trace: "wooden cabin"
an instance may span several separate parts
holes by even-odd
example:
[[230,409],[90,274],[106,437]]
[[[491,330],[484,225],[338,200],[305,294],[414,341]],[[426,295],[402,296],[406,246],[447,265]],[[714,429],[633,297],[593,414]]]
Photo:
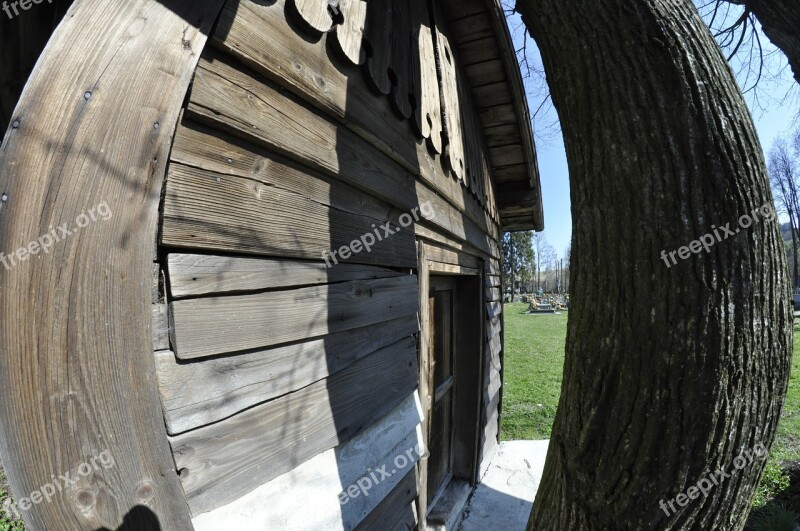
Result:
[[[499,0],[77,0],[34,4],[2,24],[5,81],[3,99],[5,133],[0,154],[0,353],[0,454],[21,513],[31,529],[364,530],[453,529],[498,444],[503,366],[500,241],[503,231],[543,229],[539,179],[526,96]],[[103,454],[113,466],[95,466]]]

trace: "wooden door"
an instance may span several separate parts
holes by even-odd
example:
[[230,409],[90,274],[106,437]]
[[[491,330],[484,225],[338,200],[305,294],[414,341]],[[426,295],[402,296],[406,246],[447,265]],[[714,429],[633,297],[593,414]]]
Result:
[[431,278],[429,300],[430,323],[429,332],[431,350],[430,355],[429,387],[432,391],[433,398],[428,416],[430,420],[429,433],[429,451],[427,497],[431,502],[444,490],[453,477],[453,460],[454,422],[453,413],[456,378],[456,360],[455,321],[455,280],[446,278]]

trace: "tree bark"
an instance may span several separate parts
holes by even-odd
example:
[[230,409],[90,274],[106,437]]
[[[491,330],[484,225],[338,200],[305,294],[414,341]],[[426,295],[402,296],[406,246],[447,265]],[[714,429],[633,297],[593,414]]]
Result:
[[745,0],[732,2],[738,4],[743,4],[755,15],[762,27],[765,34],[773,44],[784,52],[793,71],[796,81],[800,84],[800,3],[796,0]]
[[[686,0],[518,0],[517,8],[540,48],[553,99],[561,122],[570,168],[574,255],[570,267],[571,300],[563,386],[544,473],[528,528],[538,530],[742,529],[765,461],[755,458],[737,471],[732,462],[744,450],[771,446],[787,388],[790,363],[793,319],[786,259],[777,221],[762,219],[736,233],[740,217],[773,202],[763,154],[751,119],[729,67],[695,8]],[[672,252],[729,224],[734,234],[687,258],[665,263],[661,251]],[[674,515],[660,507],[720,468],[731,476],[683,507],[674,501]]]

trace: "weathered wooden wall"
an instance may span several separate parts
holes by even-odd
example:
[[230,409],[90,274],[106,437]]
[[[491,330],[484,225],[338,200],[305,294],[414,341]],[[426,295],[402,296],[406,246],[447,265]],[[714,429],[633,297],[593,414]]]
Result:
[[[413,466],[381,483],[369,497],[360,496],[341,506],[337,496],[365,474],[426,441],[424,412],[429,390],[419,387],[420,300],[426,297],[425,272],[482,275],[485,286],[485,368],[481,394],[480,459],[484,468],[497,443],[501,353],[499,283],[498,215],[482,130],[457,51],[450,48],[448,24],[440,8],[423,0],[340,2],[342,22],[336,26],[318,1],[282,0],[270,2],[228,1],[200,62],[174,142],[164,192],[157,262],[167,289],[169,342],[156,353],[156,365],[170,442],[197,529],[216,529],[223,523],[254,527],[373,529],[375,525],[411,529],[420,519],[415,501],[424,484]],[[342,247],[387,223],[397,232],[365,251],[328,268],[322,253]],[[435,215],[400,231],[402,216],[427,204]],[[421,268],[417,249],[424,243],[428,265]],[[316,505],[313,515],[300,509],[300,500]]]

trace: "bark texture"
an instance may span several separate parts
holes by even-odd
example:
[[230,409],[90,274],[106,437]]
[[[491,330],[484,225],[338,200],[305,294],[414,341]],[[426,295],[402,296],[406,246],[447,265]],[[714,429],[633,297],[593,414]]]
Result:
[[746,0],[731,3],[743,4],[754,14],[762,26],[764,32],[773,44],[784,52],[793,71],[796,81],[800,84],[800,3],[796,0]]
[[[786,260],[777,222],[761,219],[748,228],[739,227],[740,217],[772,202],[764,157],[745,103],[721,52],[690,0],[519,0],[517,7],[540,48],[554,102],[560,117],[569,162],[573,223],[571,278],[572,293],[562,393],[544,474],[528,528],[538,530],[742,529],[765,461],[754,459],[737,471],[732,464],[741,451],[772,444],[787,386],[791,356],[792,316]],[[670,514],[660,506],[721,468],[729,475],[703,495]],[[734,234],[668,266],[662,256],[706,235],[722,234],[727,223]]]

